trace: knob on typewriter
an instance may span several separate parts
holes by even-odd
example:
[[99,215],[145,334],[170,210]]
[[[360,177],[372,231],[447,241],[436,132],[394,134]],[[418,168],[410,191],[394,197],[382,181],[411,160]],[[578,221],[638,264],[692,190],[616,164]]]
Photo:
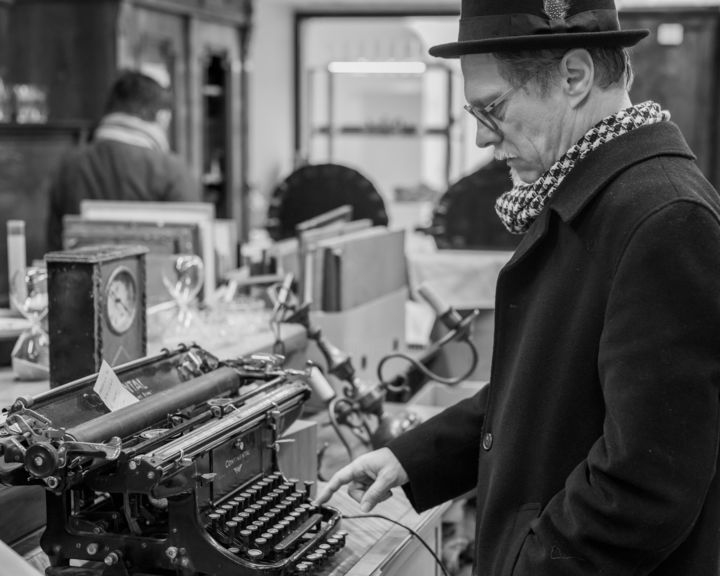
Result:
[[58,467],[59,461],[59,456],[57,451],[51,444],[42,442],[33,445],[28,448],[25,454],[25,466],[29,473],[35,477],[40,478],[46,478],[54,474]]

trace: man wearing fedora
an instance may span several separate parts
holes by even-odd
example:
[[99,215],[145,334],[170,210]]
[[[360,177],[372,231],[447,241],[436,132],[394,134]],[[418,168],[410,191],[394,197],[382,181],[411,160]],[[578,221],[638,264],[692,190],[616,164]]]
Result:
[[423,510],[474,489],[477,501],[474,574],[482,576],[708,576],[720,574],[720,479],[717,474],[720,421],[720,199],[696,166],[693,155],[668,112],[652,101],[632,105],[627,90],[632,78],[626,50],[648,34],[645,30],[620,30],[613,0],[463,0],[458,41],[431,48],[431,55],[461,60],[467,109],[477,120],[477,146],[491,146],[509,166],[515,187],[497,199],[496,211],[508,229],[524,237],[497,281],[494,346],[490,382],[477,395],[450,408],[377,451],[362,456],[335,474],[317,500],[323,502],[344,483],[366,511],[388,496],[390,488],[402,486],[416,509]]

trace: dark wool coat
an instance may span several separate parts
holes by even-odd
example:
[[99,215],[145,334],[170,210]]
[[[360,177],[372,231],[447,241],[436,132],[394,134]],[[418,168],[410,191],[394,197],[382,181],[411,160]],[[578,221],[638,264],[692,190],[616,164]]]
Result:
[[411,477],[406,490],[417,509],[423,510],[477,487],[476,573],[482,576],[705,576],[718,575],[720,536],[720,481],[717,476],[720,367],[720,203],[717,192],[705,181],[677,127],[669,122],[639,128],[602,146],[576,165],[524,238],[497,281],[495,336],[490,384],[474,398],[462,402],[389,444]]

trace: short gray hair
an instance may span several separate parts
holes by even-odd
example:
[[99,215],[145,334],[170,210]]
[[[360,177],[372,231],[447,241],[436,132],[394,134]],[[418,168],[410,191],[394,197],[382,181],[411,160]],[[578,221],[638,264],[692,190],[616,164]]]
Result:
[[[512,86],[519,87],[530,82],[535,83],[545,95],[552,83],[557,79],[559,63],[569,49],[547,49],[537,51],[524,51],[495,53],[494,57],[499,61],[500,73]],[[625,48],[617,47],[596,47],[586,49],[590,55],[595,65],[595,84],[604,89],[617,84],[624,83],[625,87],[629,90],[633,76],[629,55]]]

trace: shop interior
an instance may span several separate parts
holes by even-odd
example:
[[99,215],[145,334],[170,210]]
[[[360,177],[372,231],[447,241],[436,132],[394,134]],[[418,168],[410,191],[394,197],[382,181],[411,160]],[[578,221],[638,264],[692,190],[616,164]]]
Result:
[[[116,514],[155,522],[132,493],[146,491],[179,519],[201,508],[201,521],[182,520],[171,529],[189,534],[185,545],[168,544],[169,534],[145,537],[147,530],[129,520],[123,538],[164,557],[158,574],[297,574],[276,558],[274,571],[252,571],[256,559],[228,560],[232,541],[209,544],[215,511],[240,480],[216,472],[220,461],[255,472],[237,472],[247,490],[282,486],[282,476],[297,483],[289,490],[308,503],[321,484],[351,459],[484,387],[491,374],[495,281],[521,239],[502,228],[492,208],[496,196],[512,186],[506,168],[493,161],[492,149],[475,146],[475,121],[463,111],[463,84],[459,61],[430,58],[427,48],[457,35],[457,1],[187,0],[0,0],[0,408],[0,441],[14,435],[38,436],[28,420],[42,421],[56,433],[34,443],[38,469],[28,477],[0,470],[0,563],[16,567],[9,574],[43,575],[54,554],[71,559],[65,575],[127,576],[120,537],[110,538]],[[105,95],[118,71],[137,68],[171,90],[174,107],[168,142],[199,183],[194,203],[85,201],[79,214],[65,217],[63,251],[47,251],[48,188],[62,157],[89,140],[102,114]],[[671,110],[708,181],[720,187],[720,3],[714,0],[616,0],[623,28],[649,28],[651,38],[631,51],[636,78],[631,91],[633,101],[655,100]],[[340,491],[327,509],[310,512],[315,538],[330,541],[311,574],[470,575],[473,537],[473,495],[418,515],[401,492],[377,508],[380,514],[399,520],[405,527],[377,518],[360,518],[359,504]],[[165,471],[164,484],[137,475],[137,484],[116,494],[119,474],[96,473],[89,485],[73,489],[72,461],[86,460],[88,475],[104,460]],[[171,458],[168,447],[183,444],[163,427],[172,419],[233,425],[209,448],[194,437]],[[5,468],[28,460],[26,447],[4,443]],[[79,513],[67,511],[63,491],[73,492],[72,505],[94,491],[95,502]],[[243,429],[250,447],[231,454],[227,438]],[[200,402],[207,410],[191,414],[185,409]],[[196,559],[220,557],[210,569]],[[180,490],[178,477],[196,488]],[[103,565],[85,573],[80,566]]]

